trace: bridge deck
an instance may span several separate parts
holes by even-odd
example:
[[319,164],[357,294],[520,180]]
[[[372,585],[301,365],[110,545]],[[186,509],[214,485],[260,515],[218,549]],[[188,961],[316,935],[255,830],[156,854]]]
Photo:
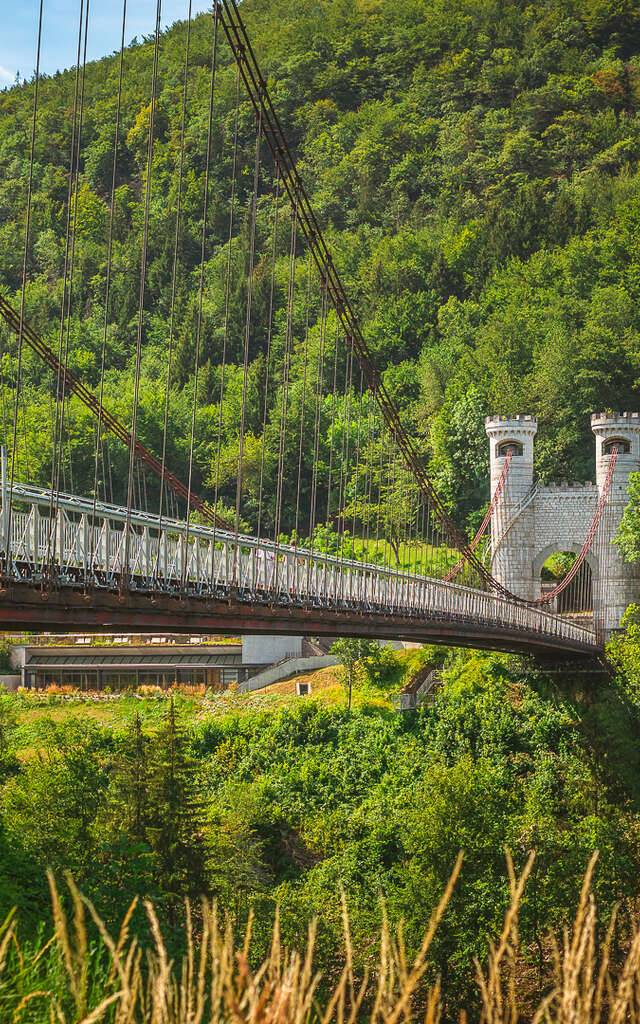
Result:
[[0,623],[10,629],[69,630],[70,623],[82,629],[153,630],[298,634],[314,636],[370,636],[503,650],[578,655],[596,655],[601,649],[595,633],[556,615],[489,593],[408,572],[245,536],[207,526],[136,512],[67,495],[52,497],[49,491],[23,484],[13,484],[10,523],[6,499],[0,514],[3,550],[9,550],[0,600]]
[[0,601],[0,621],[8,628],[68,630],[70,623],[77,628],[228,632],[371,636],[521,652],[592,655],[602,651],[595,633],[571,621],[491,593],[420,575],[202,526],[159,517],[66,495],[52,499],[51,492],[14,484],[10,525],[5,500],[0,517],[2,548],[9,551]]
[[347,636],[418,642],[562,658],[594,658],[603,652],[598,643],[558,637],[557,635],[515,626],[509,627],[497,620],[475,618],[443,612],[427,611],[420,616],[367,610],[319,608],[304,604],[288,605],[266,602],[256,605],[254,598],[231,593],[217,598],[178,597],[145,594],[134,591],[120,593],[66,586],[42,589],[33,584],[13,583],[0,592],[0,622],[6,630],[42,630],[68,632],[70,626],[78,630],[106,632],[148,632],[262,634],[270,635]]

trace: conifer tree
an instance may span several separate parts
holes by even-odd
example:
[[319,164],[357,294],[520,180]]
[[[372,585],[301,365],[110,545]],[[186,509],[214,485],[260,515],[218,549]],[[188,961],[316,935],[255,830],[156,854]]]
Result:
[[119,786],[122,803],[126,809],[129,838],[140,843],[146,839],[146,828],[148,816],[149,790],[148,737],[143,733],[140,715],[136,714],[123,746],[119,776]]
[[116,916],[136,894],[155,898],[154,859],[145,831],[149,820],[149,737],[144,733],[140,716],[136,715],[117,746],[107,800],[97,825],[96,834],[102,850],[103,865],[101,879],[102,908],[108,914],[111,910]]
[[0,759],[4,759],[8,754],[11,748],[13,736],[18,725],[18,716],[15,707],[15,702],[12,697],[4,694],[0,696]]
[[160,888],[164,892],[181,898],[185,895],[199,895],[207,890],[206,856],[202,807],[196,796],[196,766],[188,751],[188,741],[177,714],[173,696],[170,702],[165,721],[154,742],[150,766],[149,787],[149,819],[146,831],[147,839],[155,855]]

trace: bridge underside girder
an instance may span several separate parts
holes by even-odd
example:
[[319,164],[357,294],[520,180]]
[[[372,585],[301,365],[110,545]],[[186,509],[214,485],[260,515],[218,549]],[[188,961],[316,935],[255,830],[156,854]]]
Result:
[[294,604],[289,607],[252,603],[233,596],[217,600],[163,596],[152,597],[134,592],[118,593],[100,589],[86,591],[81,588],[43,588],[26,583],[9,583],[0,592],[0,627],[10,631],[27,630],[69,633],[69,629],[90,632],[162,632],[212,634],[273,634],[325,637],[346,636],[395,640],[525,654],[541,658],[593,659],[597,653],[592,645],[541,633],[505,628],[504,624],[441,613],[412,616],[387,615],[375,612],[324,608]]

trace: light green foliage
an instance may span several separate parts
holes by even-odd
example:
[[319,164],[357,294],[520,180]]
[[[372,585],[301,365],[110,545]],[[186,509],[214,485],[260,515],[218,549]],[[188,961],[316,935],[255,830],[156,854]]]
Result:
[[618,531],[616,541],[624,558],[628,561],[635,562],[640,559],[640,473],[633,473],[630,477],[628,490],[629,496],[629,503],[624,512]]
[[541,576],[543,580],[561,581],[570,570],[576,560],[576,553],[568,552],[557,552],[550,556],[544,564],[541,571]]
[[329,652],[338,658],[344,669],[343,682],[347,690],[348,698],[348,710],[351,710],[353,685],[357,677],[358,671],[363,669],[366,661],[373,667],[380,658],[380,647],[377,642],[353,638],[346,638],[333,642]]

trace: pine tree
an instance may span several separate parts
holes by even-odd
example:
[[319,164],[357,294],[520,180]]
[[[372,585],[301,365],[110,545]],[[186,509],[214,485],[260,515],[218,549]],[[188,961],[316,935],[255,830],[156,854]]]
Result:
[[127,812],[127,818],[130,840],[140,842],[146,839],[146,828],[148,815],[149,791],[148,738],[143,734],[140,715],[136,714],[122,751],[120,774],[119,780],[122,800]]
[[102,848],[103,867],[101,878],[102,905],[105,912],[117,916],[135,895],[155,897],[154,858],[148,842],[146,831],[149,820],[150,792],[149,738],[143,731],[140,716],[136,715],[117,747],[107,801],[102,813],[100,825],[97,832]]
[[11,748],[13,736],[18,725],[18,717],[15,707],[15,701],[11,696],[0,695],[0,759],[4,759],[8,754]]
[[150,767],[149,814],[146,836],[156,858],[159,888],[163,892],[181,899],[185,895],[199,895],[207,890],[207,878],[202,805],[198,800],[196,790],[196,765],[189,755],[187,738],[178,718],[172,697],[165,721],[154,742]]

